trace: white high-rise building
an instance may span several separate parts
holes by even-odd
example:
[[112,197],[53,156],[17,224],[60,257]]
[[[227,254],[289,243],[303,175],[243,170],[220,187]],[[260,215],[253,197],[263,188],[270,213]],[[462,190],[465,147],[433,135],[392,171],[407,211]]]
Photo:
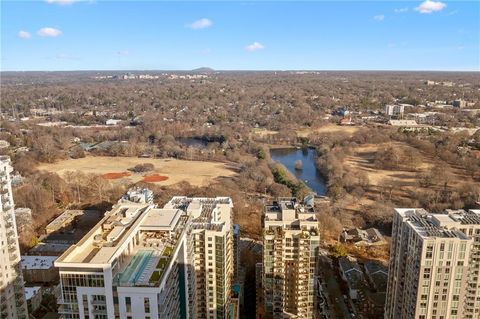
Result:
[[315,281],[318,271],[320,237],[318,227],[318,221],[312,204],[302,205],[293,198],[280,199],[265,207],[263,222],[264,231],[263,240],[263,265],[262,272],[263,284],[261,288],[263,290],[265,309],[265,315],[274,318],[314,318],[315,312]]
[[395,209],[393,225],[392,238],[385,312],[385,319],[403,318],[408,319],[480,319],[480,210],[447,210],[443,213],[437,214],[432,214],[422,209],[415,209]]
[[11,166],[9,157],[4,156],[0,156],[0,241],[1,245],[0,254],[0,318],[5,319],[28,318],[27,307],[24,292],[24,284],[21,271],[20,256],[14,210],[14,205],[11,186],[10,175],[13,169]]
[[118,318],[122,319],[145,318],[229,318],[231,285],[233,266],[231,210],[233,206],[230,198],[197,198],[175,197],[161,209],[150,203],[136,203],[122,198],[83,239],[64,253],[54,264],[59,268],[61,285],[60,312],[62,318]]
[[194,250],[192,255],[194,268],[190,268],[195,275],[195,283],[196,291],[190,291],[189,296],[194,296],[195,308],[195,318],[221,319],[228,318],[232,307],[231,299],[232,283],[234,275],[233,228],[233,216],[232,212],[233,204],[230,198],[226,197],[208,198],[197,198],[175,197],[164,207],[185,209],[192,219],[191,228]]

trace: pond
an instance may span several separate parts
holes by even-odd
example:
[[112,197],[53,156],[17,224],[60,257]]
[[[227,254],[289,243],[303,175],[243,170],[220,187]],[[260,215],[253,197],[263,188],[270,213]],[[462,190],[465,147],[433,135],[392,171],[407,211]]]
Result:
[[201,149],[205,149],[211,143],[207,141],[207,140],[199,138],[193,137],[177,137],[176,140],[182,144],[186,145],[187,146]]
[[[316,150],[311,148],[295,149],[297,148],[280,148],[278,149],[271,149],[270,154],[272,159],[281,163],[294,175],[303,182],[318,195],[326,195],[326,188],[325,181],[316,167],[315,163],[317,155]],[[295,161],[302,160],[302,170],[295,169]]]

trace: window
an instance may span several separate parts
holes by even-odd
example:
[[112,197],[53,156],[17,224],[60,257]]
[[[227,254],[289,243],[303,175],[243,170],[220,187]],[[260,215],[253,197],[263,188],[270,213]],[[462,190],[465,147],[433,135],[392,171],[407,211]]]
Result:
[[145,313],[150,313],[150,299],[148,298],[144,298],[144,305]]
[[426,253],[426,257],[427,259],[431,259],[433,256],[433,246],[427,246]]
[[[125,297],[126,311],[127,312],[131,312],[131,298],[129,297]],[[128,315],[127,318],[128,319]]]

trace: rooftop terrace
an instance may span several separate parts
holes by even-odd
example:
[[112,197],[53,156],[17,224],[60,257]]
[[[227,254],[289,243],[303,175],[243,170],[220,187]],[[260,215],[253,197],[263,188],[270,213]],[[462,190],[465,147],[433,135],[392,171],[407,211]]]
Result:
[[231,198],[227,197],[203,198],[173,197],[171,201],[166,204],[165,208],[181,209],[189,214],[192,218],[192,225],[193,229],[200,229],[221,231],[225,225],[230,223],[230,211],[233,206]]
[[308,206],[301,203],[297,202],[296,198],[280,198],[271,204],[265,206],[265,221],[275,221],[292,222],[296,221],[305,222],[317,222],[315,211],[313,206]]
[[115,286],[154,286],[158,285],[166,268],[177,248],[179,240],[185,230],[189,218],[185,211],[173,208],[161,209],[157,208],[153,205],[130,202],[123,199],[110,211],[106,213],[103,219],[77,244],[72,247],[60,257],[56,263],[56,267],[97,267],[108,264],[112,267]]
[[114,206],[111,211],[107,212],[104,218],[87,233],[78,243],[67,250],[58,260],[58,262],[75,263],[84,263],[107,264],[117,252],[118,248],[128,239],[137,228],[150,209],[154,207],[153,205],[128,202],[123,202]]

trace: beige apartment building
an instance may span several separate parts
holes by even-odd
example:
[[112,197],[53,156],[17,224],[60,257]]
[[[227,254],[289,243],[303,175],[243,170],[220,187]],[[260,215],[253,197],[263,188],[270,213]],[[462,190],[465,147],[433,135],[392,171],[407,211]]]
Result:
[[0,155],[0,239],[1,244],[0,255],[0,318],[5,319],[23,319],[28,317],[26,299],[25,301],[24,284],[21,270],[20,259],[20,254],[15,217],[10,175],[13,169],[9,157]]
[[263,238],[263,254],[262,281],[263,299],[265,311],[265,318],[314,318],[315,308],[315,279],[318,272],[319,250],[320,239],[317,220],[313,205],[303,205],[293,198],[281,198],[270,205],[266,205],[263,218],[264,233]]
[[231,301],[230,297],[233,268],[231,210],[233,206],[231,198],[198,198],[174,197],[161,209],[149,201],[130,201],[131,196],[122,198],[88,234],[78,243],[65,252],[55,263],[60,273],[61,295],[59,302],[61,317],[67,319],[82,318],[111,319],[156,318],[230,318]]
[[443,213],[433,214],[421,209],[395,209],[394,216],[385,313],[385,319],[476,319],[480,318],[480,210],[447,210]]

